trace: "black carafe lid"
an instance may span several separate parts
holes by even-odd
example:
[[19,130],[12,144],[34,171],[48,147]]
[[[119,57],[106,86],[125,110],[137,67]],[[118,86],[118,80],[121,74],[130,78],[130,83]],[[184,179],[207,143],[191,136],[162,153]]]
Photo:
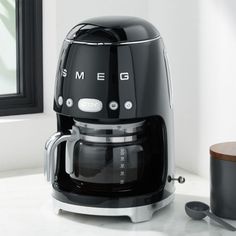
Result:
[[134,42],[147,40],[154,39],[160,37],[160,34],[156,28],[150,23],[143,19],[135,17],[121,16],[106,16],[104,17],[98,17],[89,19],[75,26],[68,34],[66,39],[76,42],[102,44],[116,44]]

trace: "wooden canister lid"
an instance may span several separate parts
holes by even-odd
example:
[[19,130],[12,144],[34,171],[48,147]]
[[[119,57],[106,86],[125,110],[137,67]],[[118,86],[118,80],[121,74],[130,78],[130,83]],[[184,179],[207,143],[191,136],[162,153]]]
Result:
[[216,159],[228,161],[232,161],[236,162],[236,142],[224,142],[226,143],[221,143],[213,145],[210,148],[210,153],[211,157]]

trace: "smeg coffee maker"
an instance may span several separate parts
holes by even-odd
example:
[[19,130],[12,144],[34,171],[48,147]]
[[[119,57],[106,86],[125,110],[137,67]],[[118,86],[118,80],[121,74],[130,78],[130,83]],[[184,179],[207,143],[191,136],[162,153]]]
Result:
[[[153,25],[143,19],[132,17],[98,17],[83,22],[75,26],[69,33],[64,41],[59,60],[56,81],[54,103],[54,109],[57,115],[57,132],[47,142],[45,148],[45,174],[53,189],[53,200],[54,208],[57,213],[62,210],[85,214],[113,216],[129,216],[134,223],[149,220],[154,212],[170,203],[174,197],[174,161],[172,91],[167,59],[163,42],[159,33]],[[177,179],[182,182],[181,178]]]

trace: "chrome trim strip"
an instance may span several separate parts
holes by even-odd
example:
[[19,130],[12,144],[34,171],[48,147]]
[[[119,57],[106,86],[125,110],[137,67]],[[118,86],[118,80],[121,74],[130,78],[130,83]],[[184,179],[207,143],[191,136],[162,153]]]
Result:
[[151,42],[157,40],[161,38],[161,36],[158,36],[158,37],[151,39],[137,41],[133,41],[127,42],[119,43],[119,45],[124,45],[137,44]]
[[132,136],[126,136],[114,137],[110,137],[92,136],[80,134],[80,139],[86,141],[90,142],[103,143],[123,143],[137,141],[137,137],[136,135]]
[[76,41],[68,39],[65,39],[65,41],[71,44],[75,43],[76,44],[88,45],[93,46],[102,46],[119,45],[128,45],[144,43],[151,42],[157,40],[158,40],[162,37],[160,36],[158,36],[152,39],[143,40],[137,41],[121,42],[119,43],[113,42],[115,43],[105,42],[97,42],[99,43],[93,42]]
[[55,213],[58,214],[63,210],[66,211],[76,213],[89,215],[106,216],[128,216],[134,224],[135,223],[151,220],[153,213],[166,206],[171,203],[174,199],[174,194],[171,194],[170,196],[163,200],[152,204],[141,206],[136,207],[120,208],[107,208],[91,207],[83,206],[61,202],[53,198],[53,208]]

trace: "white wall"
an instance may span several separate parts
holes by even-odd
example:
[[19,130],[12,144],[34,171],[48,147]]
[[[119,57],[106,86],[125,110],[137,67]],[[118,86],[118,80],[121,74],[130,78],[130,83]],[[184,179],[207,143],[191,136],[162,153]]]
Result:
[[200,112],[199,116],[200,130],[200,136],[199,155],[197,156],[199,164],[196,167],[199,174],[203,175],[207,175],[208,165],[208,148],[211,144],[219,142],[236,140],[236,56],[236,2],[233,0],[210,0],[206,1],[202,0],[200,6],[200,30],[199,35],[201,48],[200,49],[200,60],[199,93],[199,102]]
[[176,161],[177,165],[204,176],[209,176],[209,146],[215,143],[225,141],[236,140],[236,97],[235,93],[236,85],[236,68],[235,64],[236,60],[236,2],[233,0],[203,0],[199,1],[191,0],[149,0],[149,18],[159,29],[165,41],[166,46],[169,53],[169,57],[172,70],[172,76],[174,87],[175,117],[176,153]]

